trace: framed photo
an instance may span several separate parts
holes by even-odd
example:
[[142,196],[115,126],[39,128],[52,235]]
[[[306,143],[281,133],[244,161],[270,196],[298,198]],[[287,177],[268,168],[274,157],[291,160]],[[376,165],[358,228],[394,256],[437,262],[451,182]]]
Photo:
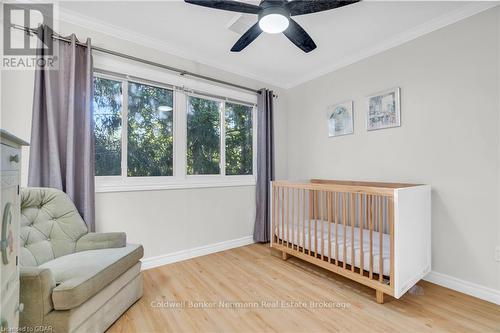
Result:
[[329,137],[345,135],[353,133],[353,100],[345,102],[330,106],[327,109],[328,125]]
[[384,91],[367,97],[368,101],[367,118],[367,131],[395,127],[399,127],[401,124],[400,109],[400,88],[395,88],[390,90]]

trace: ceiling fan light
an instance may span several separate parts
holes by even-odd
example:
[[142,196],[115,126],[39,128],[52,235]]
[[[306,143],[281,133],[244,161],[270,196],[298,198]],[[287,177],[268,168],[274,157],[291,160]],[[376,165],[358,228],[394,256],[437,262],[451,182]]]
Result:
[[273,34],[280,33],[284,31],[288,28],[289,24],[289,20],[286,16],[279,14],[274,13],[270,14],[264,16],[260,18],[259,22],[259,26],[264,32]]

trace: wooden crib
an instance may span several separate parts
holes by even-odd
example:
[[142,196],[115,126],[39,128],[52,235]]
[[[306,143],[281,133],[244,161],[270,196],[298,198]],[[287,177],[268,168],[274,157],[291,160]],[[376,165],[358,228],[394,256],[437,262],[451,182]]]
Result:
[[429,272],[431,267],[431,191],[428,185],[325,180],[314,179],[309,182],[300,182],[278,181],[272,182],[272,204],[271,247],[281,251],[284,261],[291,255],[297,257],[375,289],[377,302],[383,303],[385,294],[399,298]]

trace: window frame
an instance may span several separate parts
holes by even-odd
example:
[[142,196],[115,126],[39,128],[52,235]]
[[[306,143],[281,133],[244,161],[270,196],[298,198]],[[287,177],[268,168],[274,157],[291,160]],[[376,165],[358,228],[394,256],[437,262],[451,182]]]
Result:
[[[257,107],[255,102],[248,101],[222,96],[215,92],[194,90],[157,80],[150,80],[135,76],[113,72],[106,70],[95,69],[92,76],[121,82],[122,91],[121,134],[121,175],[111,176],[95,176],[95,192],[113,192],[173,189],[242,186],[254,186],[256,182],[257,165],[256,160]],[[172,176],[127,177],[128,141],[128,88],[129,82],[139,83],[173,91],[173,172]],[[211,175],[187,175],[187,116],[188,96],[193,96],[223,102],[220,114],[220,173]],[[226,166],[225,155],[225,129],[226,125],[225,116],[225,102],[244,105],[252,107],[252,175],[225,175]]]

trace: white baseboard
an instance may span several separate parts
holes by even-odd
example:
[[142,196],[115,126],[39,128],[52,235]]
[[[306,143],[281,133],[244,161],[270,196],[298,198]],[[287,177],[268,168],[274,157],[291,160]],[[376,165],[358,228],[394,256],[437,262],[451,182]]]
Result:
[[163,255],[152,257],[142,259],[142,270],[145,270],[168,264],[177,262],[222,251],[255,243],[252,236],[248,236],[242,238],[230,240],[189,249],[179,251]]
[[444,274],[432,271],[424,277],[424,281],[425,280],[444,287],[478,298],[487,301],[500,305],[500,290],[497,290],[479,285],[474,283],[463,280]]

